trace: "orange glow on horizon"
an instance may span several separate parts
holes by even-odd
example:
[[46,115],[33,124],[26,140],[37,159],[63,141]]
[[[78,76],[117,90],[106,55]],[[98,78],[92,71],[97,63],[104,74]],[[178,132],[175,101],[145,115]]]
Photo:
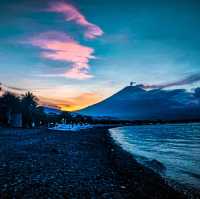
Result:
[[79,110],[85,107],[77,106],[60,106],[58,105],[62,111],[67,111],[71,112]]
[[48,106],[58,108],[63,111],[76,111],[91,105],[99,102],[102,101],[103,97],[96,93],[82,93],[82,94],[76,97],[66,99],[56,99],[44,97],[40,96],[39,98],[40,100],[40,104],[44,106]]

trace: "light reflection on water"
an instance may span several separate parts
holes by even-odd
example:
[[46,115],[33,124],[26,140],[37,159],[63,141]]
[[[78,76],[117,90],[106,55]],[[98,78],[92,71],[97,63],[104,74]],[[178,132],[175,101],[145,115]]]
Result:
[[195,188],[200,189],[200,124],[195,123],[193,124],[176,124],[154,125],[133,126],[110,129],[111,136],[126,150],[130,152],[141,162],[146,159],[151,160],[155,159],[162,163],[166,168],[164,175],[170,179],[174,180],[178,182]]

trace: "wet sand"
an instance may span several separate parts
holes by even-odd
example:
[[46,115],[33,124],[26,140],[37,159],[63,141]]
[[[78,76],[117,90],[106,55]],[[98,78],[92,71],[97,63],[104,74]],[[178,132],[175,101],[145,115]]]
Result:
[[20,129],[0,129],[0,199],[9,198],[56,198],[89,199],[112,198],[118,199],[163,198],[185,198],[182,194],[177,192],[166,184],[162,178],[151,170],[137,163],[131,155],[123,150],[113,142],[109,135],[108,130],[103,128],[86,130],[78,132],[62,132],[50,131],[43,129],[34,130]]

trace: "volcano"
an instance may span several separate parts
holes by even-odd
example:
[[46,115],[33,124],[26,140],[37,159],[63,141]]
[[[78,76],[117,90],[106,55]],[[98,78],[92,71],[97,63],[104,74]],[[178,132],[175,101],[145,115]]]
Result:
[[145,120],[155,120],[162,119],[160,120],[189,119],[200,119],[200,111],[196,112],[200,109],[200,105],[196,103],[193,94],[182,89],[169,90],[157,89],[150,90],[146,90],[140,85],[135,86],[128,86],[124,88],[115,94],[100,102],[96,104],[90,106],[78,111],[79,114],[95,117],[109,117],[117,119]]

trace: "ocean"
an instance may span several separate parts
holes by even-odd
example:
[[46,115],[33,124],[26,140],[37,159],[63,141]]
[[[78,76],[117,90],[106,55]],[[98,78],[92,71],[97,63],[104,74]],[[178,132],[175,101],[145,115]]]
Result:
[[134,155],[137,161],[143,164],[148,167],[152,168],[154,171],[158,172],[168,180],[172,182],[176,182],[183,185],[188,187],[193,188],[200,190],[200,123],[192,123],[188,124],[170,124],[148,125],[134,126],[122,127],[110,129],[110,133],[113,139],[127,151]]

